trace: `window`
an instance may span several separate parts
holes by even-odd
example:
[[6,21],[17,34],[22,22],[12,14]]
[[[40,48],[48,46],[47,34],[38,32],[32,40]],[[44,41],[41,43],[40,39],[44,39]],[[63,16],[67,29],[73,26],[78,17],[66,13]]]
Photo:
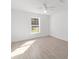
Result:
[[39,18],[32,18],[31,20],[32,30],[31,28],[32,32],[33,33],[39,33],[40,31],[40,23]]

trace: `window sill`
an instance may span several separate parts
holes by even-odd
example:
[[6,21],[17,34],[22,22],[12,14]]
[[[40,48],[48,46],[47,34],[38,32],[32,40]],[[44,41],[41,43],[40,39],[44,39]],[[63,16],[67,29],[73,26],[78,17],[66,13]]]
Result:
[[39,34],[41,32],[34,32],[36,33],[31,33],[34,34]]

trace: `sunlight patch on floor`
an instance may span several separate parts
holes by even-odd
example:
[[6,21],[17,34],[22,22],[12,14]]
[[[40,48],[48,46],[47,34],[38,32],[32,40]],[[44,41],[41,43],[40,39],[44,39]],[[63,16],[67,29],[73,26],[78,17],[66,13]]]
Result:
[[11,53],[12,57],[22,54],[26,51],[27,51],[30,46],[36,41],[34,40],[30,41],[29,41],[23,44],[18,48]]

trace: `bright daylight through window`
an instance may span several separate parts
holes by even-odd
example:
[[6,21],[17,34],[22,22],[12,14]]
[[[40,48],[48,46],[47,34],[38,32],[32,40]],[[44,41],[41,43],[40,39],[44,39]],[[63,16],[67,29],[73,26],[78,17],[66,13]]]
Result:
[[32,29],[32,33],[39,33],[40,31],[40,22],[39,18],[32,18],[31,21]]

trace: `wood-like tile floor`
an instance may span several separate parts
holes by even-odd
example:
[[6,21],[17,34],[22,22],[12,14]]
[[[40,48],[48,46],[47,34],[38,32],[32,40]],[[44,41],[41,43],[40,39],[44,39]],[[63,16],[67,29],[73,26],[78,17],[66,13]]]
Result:
[[36,38],[32,40],[26,41],[22,41],[14,43],[12,43],[12,52],[11,50],[12,55],[11,58],[14,59],[67,59],[68,57],[68,43],[67,42],[53,37],[48,36],[46,37]]

